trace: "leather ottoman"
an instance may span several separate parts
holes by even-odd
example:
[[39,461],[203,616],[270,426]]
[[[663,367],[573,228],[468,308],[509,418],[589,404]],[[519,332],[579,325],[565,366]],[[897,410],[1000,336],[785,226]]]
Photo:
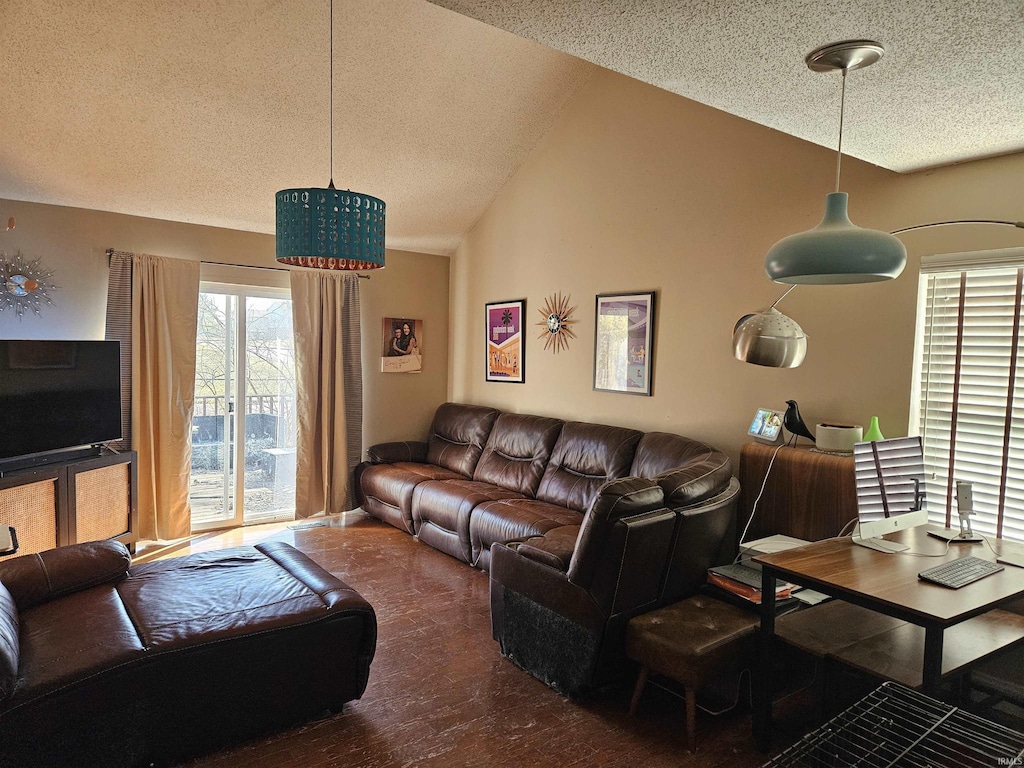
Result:
[[696,690],[750,649],[759,620],[756,614],[703,595],[700,595],[633,618],[627,626],[626,654],[641,665],[630,708],[630,714],[634,714],[649,673],[654,672],[679,682],[685,688],[687,744],[692,750],[695,746]]

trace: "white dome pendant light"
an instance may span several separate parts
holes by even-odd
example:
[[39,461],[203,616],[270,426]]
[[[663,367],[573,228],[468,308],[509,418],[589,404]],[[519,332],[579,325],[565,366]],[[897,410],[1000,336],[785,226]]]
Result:
[[905,247],[897,238],[885,232],[858,227],[849,220],[847,212],[848,194],[839,191],[846,78],[848,72],[873,64],[884,55],[883,45],[867,40],[853,40],[830,44],[814,50],[804,58],[808,68],[816,72],[842,71],[842,89],[839,138],[836,167],[836,192],[826,195],[825,214],[821,222],[813,229],[786,237],[771,247],[765,258],[765,271],[773,281],[790,284],[843,284],[877,282],[897,278],[905,267],[907,256]]

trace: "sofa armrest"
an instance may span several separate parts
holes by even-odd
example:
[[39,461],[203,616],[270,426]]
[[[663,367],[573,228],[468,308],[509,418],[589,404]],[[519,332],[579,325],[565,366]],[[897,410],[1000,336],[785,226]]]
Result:
[[736,554],[737,505],[740,488],[738,481],[733,477],[724,491],[711,498],[673,510],[677,517],[662,597],[662,603],[673,603],[691,596],[705,583],[707,568],[731,562]]
[[427,443],[418,441],[402,441],[377,444],[367,450],[368,461],[373,464],[401,462],[408,462],[425,463],[427,455]]
[[630,666],[624,655],[625,629],[630,618],[656,607],[675,518],[674,511],[662,508],[615,520],[598,555],[598,573],[588,587],[574,582],[558,564],[535,559],[532,555],[498,542],[491,546],[490,585],[492,634],[499,643],[503,654],[547,684],[569,696],[584,696],[620,675]]
[[719,494],[728,487],[732,476],[731,460],[726,456],[717,452],[713,455],[659,475],[655,479],[663,490],[667,507],[676,508],[683,507],[709,499]]
[[0,580],[12,595],[19,611],[24,611],[42,603],[99,585],[124,580],[131,563],[131,557],[126,545],[114,540],[103,540],[65,546],[0,562]]
[[540,536],[532,537],[521,543],[512,543],[508,545],[522,556],[549,566],[558,570],[563,573],[567,572],[575,549],[580,526],[576,525],[570,525],[553,529]]

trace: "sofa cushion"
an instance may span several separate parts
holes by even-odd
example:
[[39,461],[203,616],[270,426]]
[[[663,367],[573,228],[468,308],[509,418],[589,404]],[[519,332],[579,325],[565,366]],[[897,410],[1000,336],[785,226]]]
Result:
[[4,585],[0,582],[0,702],[10,698],[16,688],[20,654],[18,610],[13,597]]
[[537,416],[504,413],[497,418],[474,473],[474,479],[518,492],[529,497],[534,497],[563,424],[560,420]]
[[499,411],[490,407],[445,403],[438,408],[433,421],[427,447],[427,463],[442,467],[468,478],[472,476]]
[[487,501],[512,498],[525,498],[520,493],[487,483],[468,480],[425,481],[415,488],[412,503],[415,533],[423,542],[466,562],[472,562],[472,554],[470,534],[470,516],[476,506]]
[[119,581],[125,577],[132,560],[126,545],[114,540],[104,540],[71,545],[48,550],[40,553],[26,555],[3,562],[0,566],[0,579],[12,594],[20,611],[25,611],[41,603],[102,584]]
[[103,585],[70,594],[59,600],[51,600],[21,614],[21,677],[16,700],[20,706],[28,701],[135,659],[146,651],[114,585]]
[[673,508],[683,507],[713,497],[728,487],[732,472],[731,461],[726,454],[702,442],[669,433],[653,432],[644,435],[638,444],[630,472],[632,476],[657,479],[665,494],[666,505]]
[[[118,585],[118,592],[139,629],[139,633],[150,652],[167,652],[187,647],[256,634],[321,618],[339,603],[336,597],[359,596],[337,580],[331,579],[336,595],[322,584],[307,584],[283,564],[267,555],[282,543],[272,542],[267,544],[189,555],[186,560],[172,559],[147,563],[132,568],[129,578]],[[290,557],[306,562],[308,558],[289,549]]]
[[508,499],[496,501],[485,502],[474,509],[470,522],[473,563],[484,570],[489,568],[491,545],[496,542],[506,543],[525,540],[545,533],[555,528],[581,524],[582,514],[562,506],[538,500],[522,499]]
[[413,492],[420,483],[433,480],[448,480],[463,479],[463,475],[437,466],[407,462],[399,462],[392,464],[377,464],[365,466],[359,478],[364,510],[389,523],[410,533],[414,532],[412,505]]
[[537,499],[556,505],[567,507],[581,513],[587,509],[598,489],[609,480],[625,476],[631,467],[637,445],[642,435],[639,431],[619,427],[568,421],[563,427],[552,453],[537,493]]

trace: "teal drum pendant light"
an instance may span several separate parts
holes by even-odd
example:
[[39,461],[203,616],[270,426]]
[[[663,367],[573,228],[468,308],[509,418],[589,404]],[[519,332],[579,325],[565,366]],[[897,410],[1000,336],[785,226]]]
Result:
[[816,72],[842,71],[842,83],[839,140],[836,167],[836,191],[826,196],[825,215],[821,222],[813,229],[786,237],[771,247],[765,258],[765,271],[773,281],[790,284],[843,284],[877,282],[897,278],[905,268],[907,256],[905,247],[897,238],[886,232],[858,227],[851,222],[847,213],[848,194],[839,191],[846,78],[848,72],[871,65],[882,57],[884,50],[882,44],[867,40],[852,40],[827,45],[812,51],[805,59],[808,68]]
[[287,265],[337,270],[367,270],[385,267],[385,202],[375,197],[362,193],[335,189],[333,177],[333,0],[331,0],[330,19],[330,59],[331,63],[330,84],[331,126],[330,147],[330,182],[327,188],[298,188],[279,191],[276,195],[276,260]]

